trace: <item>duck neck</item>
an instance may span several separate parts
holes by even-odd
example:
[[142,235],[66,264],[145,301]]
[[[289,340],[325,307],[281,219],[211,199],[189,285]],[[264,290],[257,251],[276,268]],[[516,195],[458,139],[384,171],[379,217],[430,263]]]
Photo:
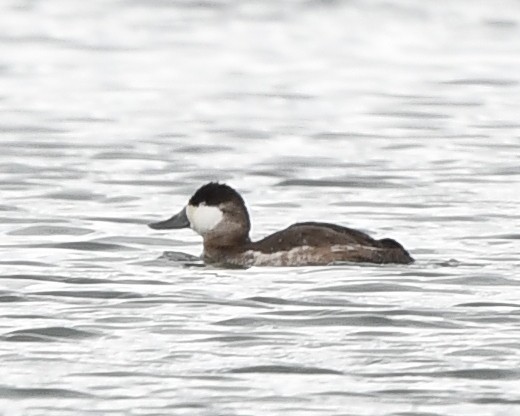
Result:
[[248,234],[240,235],[224,235],[212,236],[211,234],[204,237],[203,241],[204,249],[205,251],[209,250],[230,249],[234,247],[241,247],[250,243],[250,239]]

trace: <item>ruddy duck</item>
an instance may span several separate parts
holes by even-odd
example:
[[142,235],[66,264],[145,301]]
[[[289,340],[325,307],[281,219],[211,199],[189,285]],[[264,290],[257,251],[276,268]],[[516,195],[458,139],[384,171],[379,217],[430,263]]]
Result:
[[152,229],[179,229],[189,227],[203,237],[203,260],[207,263],[239,267],[262,266],[290,266],[325,265],[340,262],[396,263],[408,264],[414,261],[407,251],[395,240],[386,238],[377,240],[360,231],[337,225],[319,222],[306,222],[294,224],[283,230],[270,235],[254,243],[249,239],[250,225],[249,215],[243,199],[237,191],[225,184],[211,182],[199,188],[180,212],[167,220],[149,224]]

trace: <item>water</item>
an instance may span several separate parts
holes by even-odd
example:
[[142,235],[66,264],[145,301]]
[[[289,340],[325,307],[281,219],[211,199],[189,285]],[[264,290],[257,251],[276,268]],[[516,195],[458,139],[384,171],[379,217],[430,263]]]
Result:
[[[518,415],[520,411],[520,291],[518,276],[520,144],[517,104],[520,99],[520,4],[515,1],[362,1],[126,1],[4,0],[0,6],[0,230],[2,237],[0,249],[0,415],[402,415]],[[199,185],[214,179],[229,182],[243,193],[252,214],[254,239],[301,220],[325,220],[365,230],[377,237],[394,237],[409,249],[418,262],[410,266],[347,265],[332,267],[214,269],[189,259],[201,251],[200,238],[188,230],[167,233],[150,230],[144,224],[176,213]],[[161,258],[164,251],[179,253]]]

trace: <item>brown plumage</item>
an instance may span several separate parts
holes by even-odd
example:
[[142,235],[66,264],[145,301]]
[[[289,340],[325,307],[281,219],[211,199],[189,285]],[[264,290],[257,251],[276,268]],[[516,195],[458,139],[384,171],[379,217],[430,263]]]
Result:
[[[224,184],[210,183],[200,188],[189,201],[188,219],[185,209],[169,220],[149,225],[153,228],[157,229],[190,227],[200,232],[203,238],[204,248],[203,258],[206,262],[245,267],[254,266],[284,266],[323,265],[340,262],[398,263],[408,264],[414,261],[408,252],[397,241],[387,238],[377,240],[358,230],[333,224],[318,222],[304,222],[294,224],[283,230],[274,233],[256,242],[252,242],[249,237],[250,223],[248,212],[242,197],[232,188]],[[212,220],[202,220],[194,213],[199,207],[206,212],[210,209]],[[193,223],[201,220],[203,224]]]

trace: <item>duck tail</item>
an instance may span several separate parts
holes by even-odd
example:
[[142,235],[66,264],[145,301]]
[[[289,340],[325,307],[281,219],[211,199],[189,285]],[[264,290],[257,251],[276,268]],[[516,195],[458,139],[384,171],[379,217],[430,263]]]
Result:
[[393,263],[410,264],[414,262],[414,260],[405,248],[399,243],[393,239],[387,238],[382,239],[378,240],[380,247],[388,249],[385,256],[385,263]]

